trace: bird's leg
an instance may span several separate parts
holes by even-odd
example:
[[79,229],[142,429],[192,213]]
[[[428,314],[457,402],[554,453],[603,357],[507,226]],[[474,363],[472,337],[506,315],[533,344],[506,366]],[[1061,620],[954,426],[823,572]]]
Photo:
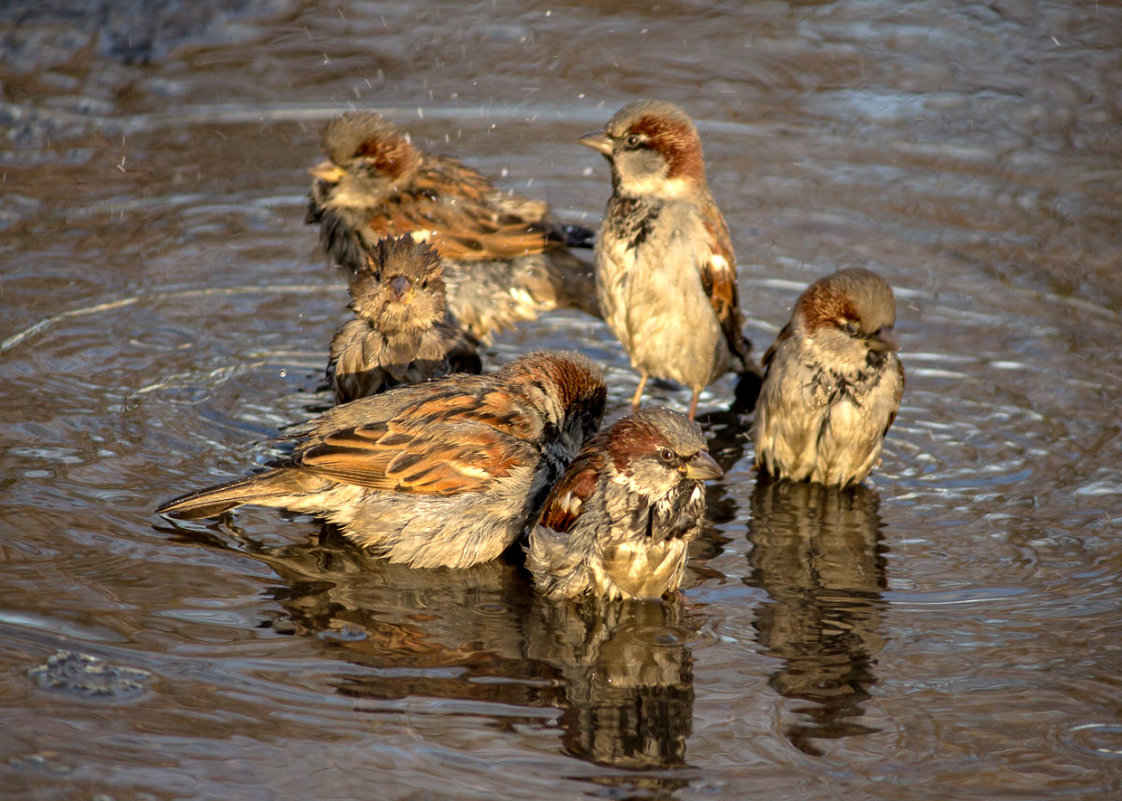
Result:
[[641,374],[640,381],[631,401],[632,412],[639,410],[641,402],[641,397],[648,379],[648,374],[644,372]]
[[688,415],[689,420],[694,420],[699,400],[700,389],[695,389],[693,392]]

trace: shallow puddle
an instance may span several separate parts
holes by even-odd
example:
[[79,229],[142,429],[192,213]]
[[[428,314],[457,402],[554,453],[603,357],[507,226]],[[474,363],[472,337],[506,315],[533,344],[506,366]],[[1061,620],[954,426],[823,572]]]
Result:
[[[1122,12],[1102,3],[669,3],[488,4],[229,2],[148,16],[126,4],[65,18],[19,9],[0,24],[3,138],[0,148],[0,477],[0,694],[6,710],[0,769],[12,798],[562,798],[1114,798],[1122,787],[1122,538],[1122,355]],[[519,567],[500,561],[463,571],[405,569],[368,558],[308,518],[246,508],[225,523],[173,525],[151,514],[169,496],[251,471],[275,453],[274,435],[327,405],[321,386],[328,341],[346,315],[344,285],[301,220],[323,122],[346,107],[378,108],[405,126],[422,147],[455,153],[511,189],[548,199],[562,218],[596,224],[610,190],[606,165],[574,140],[639,95],[675,100],[699,122],[712,188],[731,226],[751,339],[765,349],[805,284],[841,266],[870,266],[894,285],[908,386],[880,471],[853,493],[756,484],[745,421],[731,414],[732,379],[716,383],[701,400],[708,436],[727,475],[710,487],[710,519],[681,600],[584,615],[537,600]],[[637,379],[606,327],[573,311],[501,335],[485,354],[492,367],[535,347],[577,347],[607,368],[611,417],[623,413]],[[689,393],[666,385],[652,396],[683,410]]]

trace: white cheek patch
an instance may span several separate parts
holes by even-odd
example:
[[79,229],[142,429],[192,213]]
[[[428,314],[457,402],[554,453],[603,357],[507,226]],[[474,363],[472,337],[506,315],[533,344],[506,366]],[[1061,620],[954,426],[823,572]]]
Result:
[[691,186],[686,180],[679,178],[667,180],[661,172],[657,174],[650,174],[628,180],[622,188],[627,194],[640,195],[648,195],[665,198],[677,198],[689,194]]

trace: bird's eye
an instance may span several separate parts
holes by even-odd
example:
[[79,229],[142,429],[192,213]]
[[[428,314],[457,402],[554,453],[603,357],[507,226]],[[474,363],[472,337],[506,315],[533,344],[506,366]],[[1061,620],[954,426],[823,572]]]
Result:
[[664,447],[659,450],[659,459],[668,464],[673,464],[676,460],[676,456],[673,450],[666,447]]
[[856,321],[850,320],[846,320],[842,326],[843,331],[850,336],[857,336],[859,332],[859,327]]
[[630,148],[637,148],[642,142],[642,138],[637,134],[630,134],[625,137],[625,144]]

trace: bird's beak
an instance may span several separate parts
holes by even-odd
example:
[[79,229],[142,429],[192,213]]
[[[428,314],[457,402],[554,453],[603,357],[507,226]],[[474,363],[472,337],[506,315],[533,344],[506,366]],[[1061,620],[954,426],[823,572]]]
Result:
[[899,348],[899,343],[896,337],[893,326],[887,326],[882,328],[869,338],[868,342],[870,349],[878,352],[889,351],[897,351]]
[[390,285],[394,295],[394,299],[400,301],[411,290],[412,283],[408,277],[402,275],[398,275],[391,280]]
[[723,476],[723,471],[713,458],[706,452],[700,451],[684,465],[686,477],[690,479],[702,480],[707,479],[714,479]]
[[595,150],[606,156],[611,155],[612,149],[612,143],[610,138],[602,131],[593,131],[578,138],[577,142]]
[[309,169],[309,173],[316,178],[332,183],[337,183],[343,176],[345,171],[330,160],[324,160]]

